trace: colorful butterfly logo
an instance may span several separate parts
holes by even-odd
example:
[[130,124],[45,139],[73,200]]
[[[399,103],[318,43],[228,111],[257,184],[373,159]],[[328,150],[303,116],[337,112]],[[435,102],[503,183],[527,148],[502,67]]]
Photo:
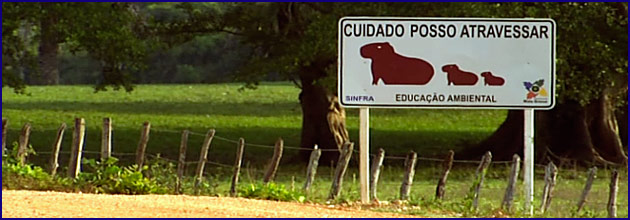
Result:
[[544,82],[543,78],[539,80],[534,82],[535,83],[528,82],[524,82],[524,85],[527,91],[528,91],[527,98],[527,99],[531,99],[536,97],[539,95],[544,96],[548,96],[548,95],[547,91],[543,88]]

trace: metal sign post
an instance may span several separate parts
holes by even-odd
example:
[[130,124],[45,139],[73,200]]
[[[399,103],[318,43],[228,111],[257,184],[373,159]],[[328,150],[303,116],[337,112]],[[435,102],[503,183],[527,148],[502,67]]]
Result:
[[533,215],[533,202],[534,188],[533,184],[534,180],[534,119],[534,109],[525,109],[524,112],[524,166],[524,181],[525,185],[524,189],[525,201],[525,207],[528,211],[530,215]]
[[370,201],[369,194],[369,148],[369,107],[361,107],[360,110],[360,172],[360,183],[361,199],[362,203],[367,203]]

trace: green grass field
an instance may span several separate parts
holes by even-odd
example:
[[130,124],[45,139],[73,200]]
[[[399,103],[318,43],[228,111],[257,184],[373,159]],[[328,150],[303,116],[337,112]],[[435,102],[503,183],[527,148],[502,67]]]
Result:
[[[138,85],[134,92],[114,91],[94,93],[91,86],[34,86],[27,89],[29,96],[15,94],[8,88],[2,89],[2,117],[9,120],[7,141],[9,145],[18,140],[19,132],[24,123],[32,124],[31,144],[39,154],[28,157],[29,162],[46,168],[57,128],[63,123],[68,124],[61,152],[70,151],[74,117],[85,117],[87,127],[84,157],[97,158],[100,147],[102,117],[111,117],[113,121],[113,152],[123,163],[132,164],[143,121],[151,121],[152,127],[147,153],[173,159],[177,158],[182,130],[187,129],[193,132],[189,138],[187,156],[187,161],[196,161],[207,129],[216,129],[217,133],[209,152],[208,161],[229,165],[233,163],[236,144],[231,141],[243,137],[250,145],[246,145],[242,176],[242,185],[261,181],[266,163],[271,157],[273,149],[258,145],[272,145],[278,137],[283,137],[286,146],[298,147],[301,127],[301,110],[298,101],[299,90],[288,83],[264,83],[256,90],[238,91],[242,84],[188,85]],[[506,110],[428,110],[406,109],[371,109],[371,153],[382,146],[388,155],[401,156],[411,150],[417,151],[420,157],[430,157],[443,154],[450,149],[457,150],[477,143],[492,133],[506,117]],[[427,216],[460,216],[462,200],[470,187],[476,164],[455,163],[448,182],[445,202],[437,203],[432,201],[438,177],[441,171],[439,162],[419,160],[411,194],[411,202],[416,207],[402,211]],[[575,215],[574,210],[585,180],[585,171],[562,168],[550,211],[540,217],[604,217],[608,192],[609,172],[601,168],[584,212]],[[492,164],[481,194],[479,216],[492,216],[499,207],[504,193],[509,167],[505,164]],[[386,159],[378,189],[380,200],[389,201],[397,198],[402,178],[402,160]],[[225,195],[229,188],[231,168],[208,163],[206,173],[214,194]],[[304,183],[305,164],[282,164],[275,182],[300,190]],[[330,188],[333,170],[325,166],[320,166],[312,191],[307,200],[324,203]],[[358,170],[354,161],[346,175],[341,201],[359,201]],[[627,170],[622,170],[619,195],[619,216],[627,216]],[[347,109],[348,116],[347,123],[351,140],[358,142],[358,109]],[[536,184],[535,205],[538,209],[543,184],[544,168],[538,167],[536,171]],[[287,147],[282,160],[290,158],[298,152]],[[67,166],[68,154],[64,152],[59,159],[62,169]],[[521,199],[522,185],[518,186],[517,199]],[[384,211],[401,211],[394,208],[380,208]],[[191,174],[195,166],[188,165],[187,171]]]

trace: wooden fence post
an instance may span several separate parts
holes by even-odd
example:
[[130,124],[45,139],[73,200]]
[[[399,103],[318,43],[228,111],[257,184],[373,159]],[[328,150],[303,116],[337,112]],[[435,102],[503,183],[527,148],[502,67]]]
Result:
[[25,162],[27,154],[27,150],[31,131],[31,127],[30,123],[29,123],[24,124],[24,125],[19,138],[19,142],[18,153],[17,155],[19,159],[20,164],[24,166]]
[[177,173],[177,178],[175,192],[177,194],[181,194],[181,188],[183,181],[183,176],[185,169],[185,159],[187,147],[187,143],[189,132],[188,130],[184,130],[182,133],[180,147],[180,151],[178,160]]
[[263,181],[263,183],[267,183],[273,180],[276,174],[278,167],[279,166],[283,151],[283,141],[280,137],[275,144],[274,153],[272,159],[266,172]]
[[108,118],[103,118],[103,125],[101,141],[101,160],[104,161],[108,158],[111,157],[111,153],[112,145],[111,147],[112,141],[112,136],[111,138],[112,130],[112,122],[111,118],[107,117]]
[[490,164],[492,159],[492,155],[490,151],[489,151],[485,153],[475,174],[474,189],[472,207],[475,211],[477,209],[478,205],[479,193],[480,191],[485,178],[485,174],[487,169]]
[[616,211],[617,213],[617,207],[616,203],[618,190],[618,186],[619,174],[617,170],[616,169],[612,171],[611,176],[611,181],[609,187],[609,198],[607,206],[608,216],[608,218],[616,218],[617,216]]
[[518,176],[520,171],[520,157],[516,154],[513,155],[513,156],[511,169],[509,179],[508,185],[507,185],[502,204],[502,206],[505,210],[510,211],[512,210],[513,201],[514,197],[514,194],[516,190],[516,185],[518,180]]
[[405,200],[409,199],[409,196],[415,173],[415,166],[417,159],[417,155],[414,151],[410,151],[405,160],[405,172],[402,184],[401,183],[400,194],[400,200]]
[[230,190],[230,195],[233,196],[237,196],[237,187],[239,178],[240,170],[242,162],[242,158],[243,156],[245,143],[243,138],[240,138],[239,141],[236,156],[233,175]]
[[143,164],[144,166],[145,153],[147,145],[149,138],[150,130],[151,126],[150,122],[146,121],[143,124],[143,128],[136,153],[136,163],[138,166],[138,170],[142,170]]
[[543,189],[543,196],[541,202],[541,212],[544,213],[549,208],[553,195],[553,191],[556,183],[557,173],[558,172],[557,168],[553,162],[550,162],[546,168],[545,171],[545,185]]
[[7,125],[8,120],[3,118],[2,121],[2,155],[4,155],[4,151],[6,147],[6,141]]
[[339,196],[340,194],[344,176],[347,169],[348,164],[352,155],[354,143],[352,142],[346,142],[343,146],[335,169],[335,173],[331,189],[328,200],[333,200]]
[[82,151],[84,143],[85,129],[85,120],[82,118],[75,118],[73,137],[73,144],[71,152],[68,170],[68,176],[71,178],[76,178],[80,172],[81,166]]
[[317,145],[315,145],[313,150],[310,155],[310,158],[309,163],[307,168],[306,181],[304,185],[303,190],[308,193],[309,190],[311,186],[317,171],[318,165],[318,161],[321,155],[321,150],[320,148],[319,150]]
[[447,183],[447,178],[453,163],[454,155],[454,151],[450,150],[449,149],[447,156],[446,156],[442,165],[443,167],[443,171],[438,183],[436,190],[436,199],[440,199],[440,200],[444,198],[445,189],[446,181]]
[[55,176],[56,174],[57,169],[59,165],[58,162],[58,158],[64,133],[66,128],[66,124],[62,123],[58,130],[56,138],[54,143],[52,147],[52,151],[50,165],[50,169],[51,176]]
[[579,201],[578,200],[577,208],[577,212],[580,212],[584,205],[586,201],[587,196],[589,193],[591,189],[592,185],[593,182],[596,177],[597,167],[591,167],[588,172],[588,176],[586,184],[582,194]]
[[206,161],[207,161],[207,156],[210,145],[215,134],[215,131],[216,130],[212,129],[207,132],[206,137],[203,144],[201,149],[200,156],[196,171],[196,175],[195,190],[196,190],[198,194],[198,189],[202,181],[203,177],[203,173]]
[[377,186],[380,175],[380,170],[382,166],[384,158],[385,153],[384,149],[380,148],[379,149],[371,167],[370,185],[370,191],[371,197],[374,201],[378,201],[377,192]]

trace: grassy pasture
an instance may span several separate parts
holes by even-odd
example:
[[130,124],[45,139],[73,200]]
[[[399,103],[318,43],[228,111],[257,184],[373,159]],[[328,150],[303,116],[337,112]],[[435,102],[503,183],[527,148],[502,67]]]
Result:
[[[113,118],[113,153],[134,153],[138,143],[142,122],[147,121],[153,123],[147,153],[171,159],[177,159],[182,129],[192,130],[188,145],[187,161],[197,160],[205,132],[211,128],[217,129],[217,136],[228,140],[215,138],[209,152],[209,161],[230,165],[234,162],[235,144],[231,141],[243,136],[248,144],[272,145],[278,137],[283,137],[286,146],[298,147],[301,127],[301,110],[297,99],[300,90],[288,83],[264,83],[256,90],[238,91],[240,84],[190,85],[139,85],[134,92],[114,91],[94,93],[91,86],[34,86],[27,89],[31,96],[17,95],[7,88],[2,89],[2,116],[9,120],[7,144],[17,141],[22,125],[27,122],[32,124],[31,144],[39,154],[28,157],[29,162],[46,168],[50,149],[57,129],[62,122],[68,124],[61,151],[69,151],[71,146],[73,119],[78,116],[86,119],[87,133],[84,157],[97,158],[100,145],[102,117]],[[450,149],[456,150],[478,142],[492,133],[506,117],[506,110],[426,110],[404,109],[371,109],[371,152],[382,146],[390,156],[402,156],[411,149],[421,157],[440,155]],[[433,201],[437,179],[441,171],[440,162],[419,160],[409,202],[415,207],[407,209],[385,206],[376,210],[405,212],[434,217],[468,216],[463,207],[463,200],[470,187],[476,164],[455,163],[448,181],[445,201],[441,203]],[[600,169],[584,211],[577,215],[574,210],[585,180],[585,170],[561,168],[550,212],[538,217],[604,217],[608,192],[609,170]],[[503,197],[509,168],[506,164],[491,164],[481,195],[479,212],[471,216],[501,216],[497,212]],[[246,145],[241,186],[261,181],[266,164],[274,149],[252,145]],[[391,201],[397,199],[403,174],[401,160],[386,158],[378,187],[380,201]],[[305,164],[294,165],[285,163],[298,151],[286,148],[276,182],[300,190],[304,182]],[[230,185],[231,168],[208,163],[206,173],[213,195],[226,195]],[[307,200],[320,203],[325,202],[330,188],[333,170],[321,165]],[[339,202],[359,200],[358,167],[354,161],[347,173]],[[627,217],[627,170],[621,170],[618,215]],[[352,141],[358,141],[358,109],[347,109],[347,124]],[[544,169],[537,166],[535,204],[538,210],[543,186]],[[61,174],[65,173],[68,155],[62,153],[60,158]],[[124,163],[132,163],[134,155],[115,155]],[[518,185],[516,200],[522,199],[522,184]],[[191,174],[195,166],[190,164],[186,170]],[[515,207],[522,205],[517,201]],[[186,184],[193,184],[191,179]]]

